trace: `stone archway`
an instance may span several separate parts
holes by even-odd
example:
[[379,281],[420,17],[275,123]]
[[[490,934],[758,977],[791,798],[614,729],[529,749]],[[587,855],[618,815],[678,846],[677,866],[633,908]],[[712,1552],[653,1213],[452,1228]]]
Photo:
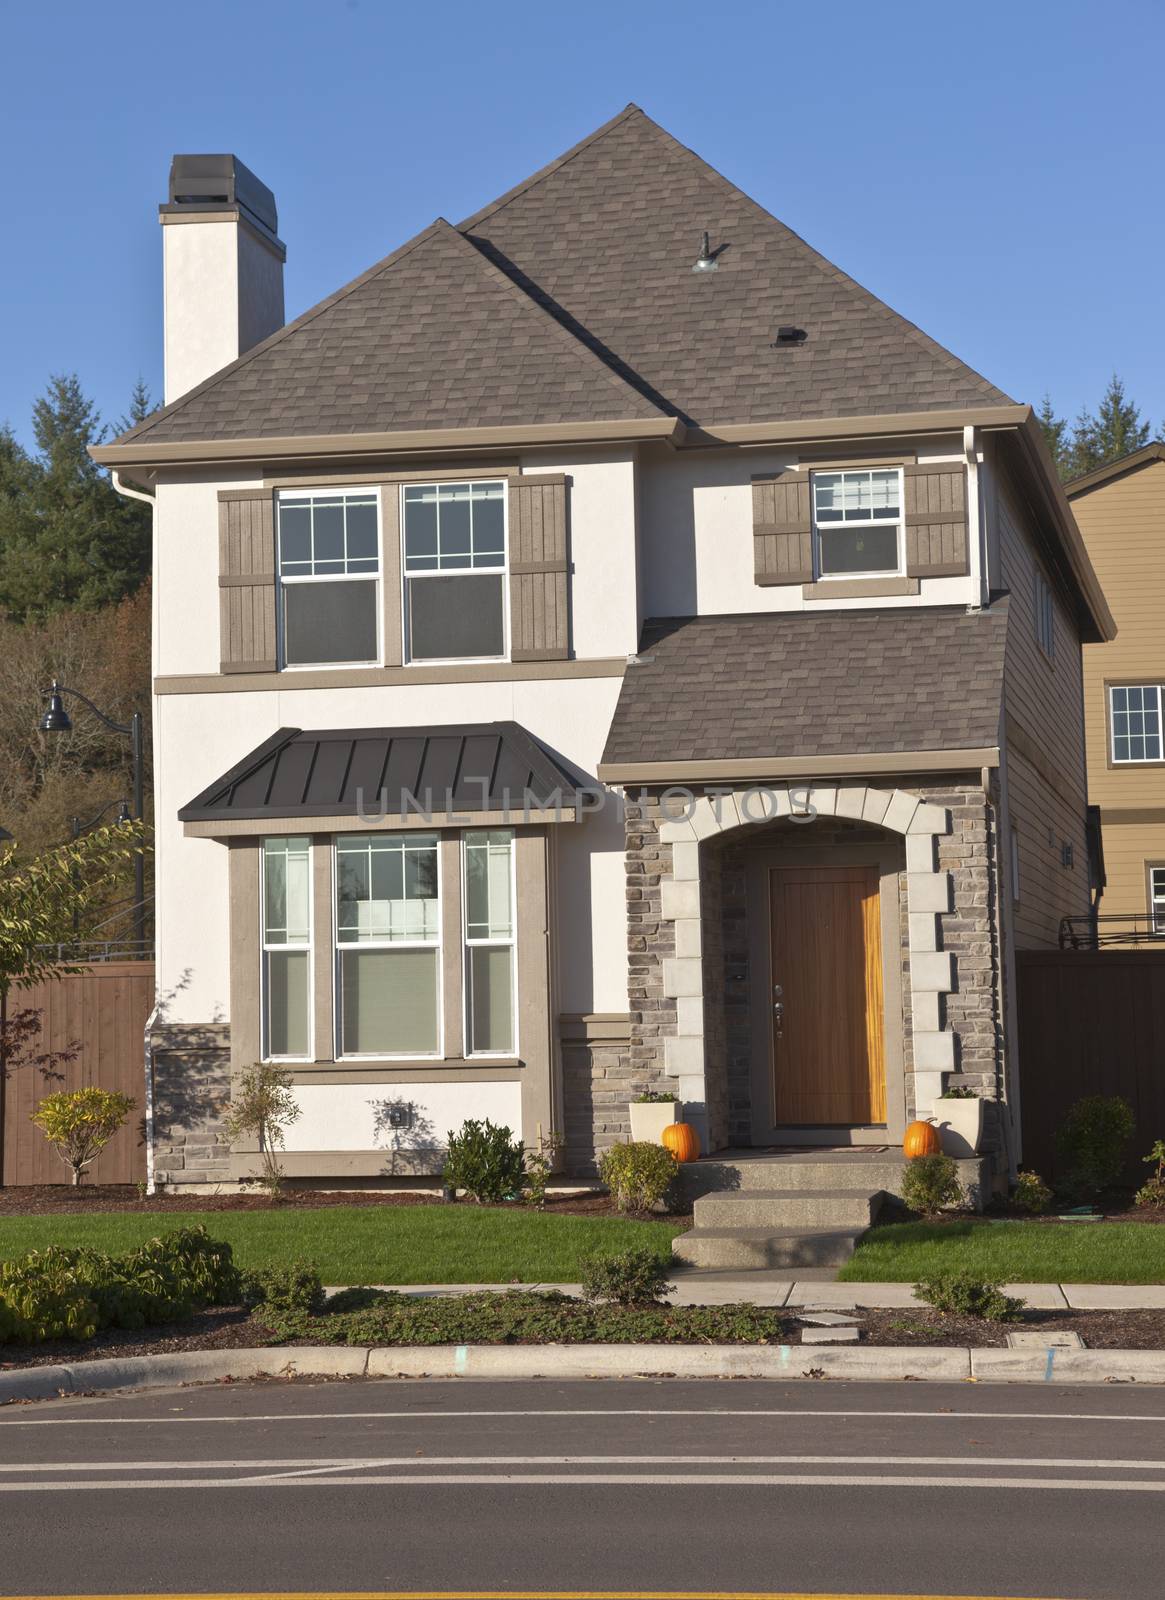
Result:
[[672,871],[660,878],[660,915],[674,926],[674,955],[663,959],[663,994],[676,1005],[676,1034],[663,1039],[665,1072],[676,1079],[680,1100],[703,1107],[707,1102],[703,959],[704,941],[701,923],[700,846],[705,840],[752,825],[785,819],[802,826],[820,816],[865,823],[902,836],[905,840],[913,1060],[916,1102],[933,1100],[943,1092],[943,1074],[955,1070],[955,1034],[945,1025],[941,998],[954,987],[953,954],[939,949],[938,917],[952,909],[952,874],[937,867],[937,839],[951,832],[949,811],[902,790],[885,791],[865,786],[785,784],[712,791],[692,801],[690,791],[676,790],[685,799],[685,815],[660,822],[659,842],[672,845]]

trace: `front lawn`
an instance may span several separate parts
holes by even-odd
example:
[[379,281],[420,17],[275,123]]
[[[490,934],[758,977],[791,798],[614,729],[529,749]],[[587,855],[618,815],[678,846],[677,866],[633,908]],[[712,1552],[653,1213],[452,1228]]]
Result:
[[247,1270],[305,1259],[315,1262],[326,1284],[577,1282],[579,1257],[591,1251],[612,1252],[633,1245],[652,1245],[665,1260],[678,1227],[674,1221],[649,1222],[540,1213],[531,1209],[479,1208],[471,1203],[448,1206],[291,1208],[254,1211],[184,1212],[178,1217],[118,1212],[0,1218],[0,1260],[50,1245],[91,1246],[116,1256],[177,1227],[204,1224],[213,1238],[231,1243],[238,1265]]
[[1165,1228],[1126,1223],[964,1222],[898,1223],[873,1228],[858,1244],[855,1254],[839,1273],[840,1280],[854,1282],[916,1282],[946,1271],[967,1270],[983,1278],[1006,1282],[1144,1284],[1165,1283]]

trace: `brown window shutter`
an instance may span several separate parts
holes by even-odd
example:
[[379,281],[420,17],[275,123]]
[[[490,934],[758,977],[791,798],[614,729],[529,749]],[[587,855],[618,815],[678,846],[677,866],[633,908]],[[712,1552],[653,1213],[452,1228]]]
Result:
[[753,518],[754,583],[764,586],[801,584],[813,581],[812,535],[809,474],[803,471],[791,470],[752,480]]
[[959,576],[968,573],[968,525],[966,472],[964,467],[945,462],[909,464],[904,467],[906,570],[911,577]]
[[511,479],[508,494],[511,658],[515,662],[564,659],[569,655],[567,495],[567,477],[535,475]]
[[381,485],[381,592],[383,659],[385,666],[399,666],[403,663],[402,584],[400,522],[401,486],[399,482]]
[[274,504],[271,490],[219,490],[220,628],[221,671],[225,673],[273,671],[277,668]]

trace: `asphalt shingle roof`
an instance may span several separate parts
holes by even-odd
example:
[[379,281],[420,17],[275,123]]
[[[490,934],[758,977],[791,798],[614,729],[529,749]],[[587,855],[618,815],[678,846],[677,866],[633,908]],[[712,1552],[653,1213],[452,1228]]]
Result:
[[604,753],[603,764],[830,756],[993,747],[998,745],[1008,607],[1004,597],[981,613],[938,608],[831,611],[654,619],[646,624],[640,649],[641,662],[628,666]]
[[[570,152],[456,228],[441,220],[350,284],[115,442],[140,444],[592,421],[627,421],[671,415],[700,426],[1008,404],[1008,397],[848,277],[633,105]],[[710,232],[717,270],[692,273],[703,229]],[[773,347],[782,324],[804,330],[804,341]]]

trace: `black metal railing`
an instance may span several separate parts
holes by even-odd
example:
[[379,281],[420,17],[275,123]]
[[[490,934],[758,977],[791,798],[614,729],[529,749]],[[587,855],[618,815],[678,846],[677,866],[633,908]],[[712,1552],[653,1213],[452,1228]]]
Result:
[[1165,945],[1165,916],[1146,913],[1096,913],[1088,915],[1062,918],[1059,927],[1059,946],[1061,950],[1094,950],[1110,946]]

